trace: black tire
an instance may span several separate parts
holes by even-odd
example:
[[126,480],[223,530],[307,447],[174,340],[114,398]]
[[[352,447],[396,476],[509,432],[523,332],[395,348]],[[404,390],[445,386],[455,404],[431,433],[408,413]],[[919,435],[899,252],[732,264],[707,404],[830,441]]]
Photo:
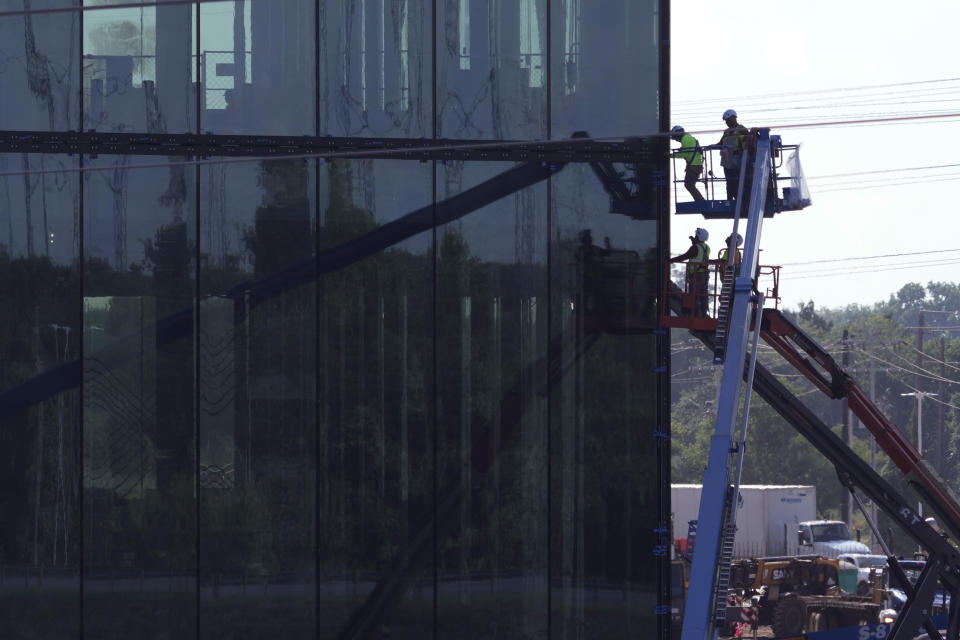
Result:
[[782,600],[778,603],[774,614],[773,626],[774,635],[779,636],[796,635],[803,632],[806,622],[806,604],[801,600],[792,598]]

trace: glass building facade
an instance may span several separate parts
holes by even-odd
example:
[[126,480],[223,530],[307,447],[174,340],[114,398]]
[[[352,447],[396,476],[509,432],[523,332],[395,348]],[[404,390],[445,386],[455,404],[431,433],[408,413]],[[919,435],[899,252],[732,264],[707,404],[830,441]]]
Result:
[[[525,159],[424,161],[387,158],[198,158],[125,154],[29,154],[0,152],[0,638],[666,638],[669,600],[664,551],[669,470],[666,337],[656,330],[656,273],[669,246],[665,204],[645,220],[611,212],[609,196],[587,162],[556,166],[515,188],[507,178]],[[10,131],[234,134],[460,141],[561,139],[577,131],[610,138],[665,130],[667,0],[238,0],[222,1],[0,0],[0,129]],[[589,252],[631,260],[645,294],[627,308],[596,292],[610,281],[583,266]],[[403,233],[413,214],[428,223]]]

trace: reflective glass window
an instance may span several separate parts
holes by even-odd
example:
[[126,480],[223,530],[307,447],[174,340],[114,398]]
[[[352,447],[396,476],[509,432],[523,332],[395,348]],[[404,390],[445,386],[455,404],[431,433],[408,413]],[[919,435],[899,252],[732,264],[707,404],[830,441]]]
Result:
[[0,0],[0,12],[13,12],[12,15],[0,16],[0,83],[4,95],[2,110],[4,129],[50,131],[76,130],[79,123],[80,107],[80,18],[76,11],[44,13],[15,13],[33,9],[63,9],[74,5],[73,0],[50,0],[25,4],[14,0]]
[[83,392],[84,596],[84,637],[144,636],[161,634],[185,638],[195,637],[196,611],[196,557],[194,300],[196,290],[195,167],[179,163],[159,168],[134,168],[148,159],[126,156],[88,160],[84,174]]
[[428,0],[320,0],[319,38],[320,47],[318,102],[321,135],[379,137],[418,137],[430,135],[432,130],[431,55],[432,2]]
[[80,629],[81,496],[80,492],[81,402],[79,387],[79,362],[82,339],[77,200],[79,188],[78,160],[62,156],[35,156],[0,154],[0,184],[0,387],[0,487],[0,513],[4,514],[0,534],[0,636],[24,638],[77,637]]
[[[128,1],[123,8],[90,10],[83,12],[83,128],[101,131],[133,131],[153,133],[185,133],[196,129],[196,100],[195,13],[189,3],[167,7],[148,2],[142,7],[131,7]],[[100,7],[121,2],[96,2]]]
[[[658,559],[651,552],[660,541],[655,532],[663,509],[656,489],[669,470],[658,468],[658,416],[657,339],[654,334],[659,223],[612,212],[615,207],[587,165],[569,165],[551,181],[551,213],[551,337],[564,341],[562,363],[572,363],[551,398],[551,629],[558,637],[644,637],[657,628]],[[560,0],[552,5],[551,42],[551,136],[563,138],[580,129],[594,136],[641,134],[658,130],[660,120],[658,1],[635,2]],[[623,168],[638,214],[658,216],[652,173]]]
[[201,129],[205,132],[223,134],[312,135],[316,132],[315,104],[316,68],[315,9],[312,0],[249,0],[243,1],[205,2],[200,4],[200,49],[199,54]]
[[200,637],[207,638],[243,636],[253,625],[267,633],[293,638],[315,638],[315,433],[316,423],[315,162],[288,160],[206,164],[200,171],[200,278],[197,352],[198,364],[199,529]]
[[[651,168],[618,165],[633,202],[613,202],[589,164],[463,160],[202,158],[102,154],[85,158],[0,153],[0,324],[0,423],[0,450],[14,453],[0,470],[5,527],[0,532],[0,635],[31,637],[373,637],[639,637],[656,627],[659,561],[652,556],[667,471],[654,434],[664,422],[656,329],[658,238],[666,238]],[[62,131],[429,138],[480,140],[634,135],[656,130],[661,118],[659,0],[217,0],[132,3],[120,0],[0,0],[0,66],[4,128]]]
[[451,0],[437,3],[437,123],[439,136],[458,139],[517,139],[546,137],[546,117],[547,87],[546,66],[547,0]]
[[634,135],[656,132],[659,126],[659,0],[589,0],[555,0],[552,5],[551,58],[551,135],[555,138],[569,137],[572,132],[585,130],[596,137]]
[[656,224],[609,212],[609,199],[587,165],[569,165],[551,180],[552,196],[551,311],[551,344],[558,345],[554,361],[563,374],[551,393],[551,521],[552,631],[559,637],[627,638],[648,635],[656,626],[657,559],[651,554],[657,540],[657,418],[655,309]]
[[433,246],[432,165],[420,163],[359,160],[330,162],[321,169],[318,271],[319,303],[317,321],[319,337],[317,509],[318,615],[321,637],[364,637],[390,634],[425,638],[432,634],[434,599],[434,437]]
[[[437,629],[438,637],[459,638],[466,627],[479,635],[503,635],[531,638],[547,638],[548,484],[548,320],[546,171],[537,162],[516,167],[509,163],[448,163],[438,174],[438,197],[443,204],[488,181],[502,197],[480,208],[476,197],[467,197],[455,214],[465,214],[437,226],[437,448],[438,454]],[[516,181],[504,178],[530,167],[541,176],[540,183],[516,191]]]

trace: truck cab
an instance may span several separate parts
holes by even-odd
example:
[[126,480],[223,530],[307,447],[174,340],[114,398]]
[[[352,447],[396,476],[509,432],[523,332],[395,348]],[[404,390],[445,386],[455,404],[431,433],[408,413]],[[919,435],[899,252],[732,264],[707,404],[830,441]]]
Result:
[[800,553],[806,553],[820,555],[826,557],[835,558],[843,554],[870,554],[870,549],[865,545],[854,538],[845,522],[833,520],[820,520],[816,521],[799,522],[798,527],[798,541]]

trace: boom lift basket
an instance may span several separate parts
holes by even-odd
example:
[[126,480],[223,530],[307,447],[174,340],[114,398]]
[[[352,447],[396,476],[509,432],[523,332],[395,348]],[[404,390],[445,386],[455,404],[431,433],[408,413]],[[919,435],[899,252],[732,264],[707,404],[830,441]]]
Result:
[[[726,180],[719,162],[720,145],[701,146],[703,161],[703,172],[697,182],[697,187],[704,192],[705,200],[701,201],[692,200],[683,187],[685,167],[685,159],[672,156],[674,197],[676,214],[701,214],[707,219],[733,219],[736,209],[735,201],[726,199]],[[798,145],[783,145],[779,136],[771,135],[770,178],[763,216],[768,218],[780,212],[801,210],[811,204],[810,194],[800,165]],[[743,168],[747,173],[743,191],[745,199],[749,197],[752,162],[748,162]],[[755,130],[751,130],[751,136],[756,136]]]

